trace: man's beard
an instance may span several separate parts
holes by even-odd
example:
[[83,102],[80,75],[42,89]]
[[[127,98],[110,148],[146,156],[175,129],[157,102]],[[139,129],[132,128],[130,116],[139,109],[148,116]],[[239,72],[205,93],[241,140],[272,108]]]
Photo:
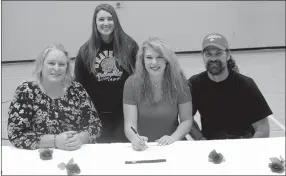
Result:
[[226,68],[223,64],[222,61],[218,60],[214,60],[216,61],[208,61],[207,64],[206,68],[209,73],[213,75],[218,75],[222,73],[225,69]]

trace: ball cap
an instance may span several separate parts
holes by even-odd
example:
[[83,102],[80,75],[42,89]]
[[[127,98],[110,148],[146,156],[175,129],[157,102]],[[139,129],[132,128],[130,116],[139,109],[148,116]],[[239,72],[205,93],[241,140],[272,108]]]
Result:
[[202,50],[206,49],[205,48],[209,46],[213,46],[218,48],[222,50],[229,49],[228,43],[226,38],[222,35],[217,33],[213,33],[209,34],[204,38],[202,46]]

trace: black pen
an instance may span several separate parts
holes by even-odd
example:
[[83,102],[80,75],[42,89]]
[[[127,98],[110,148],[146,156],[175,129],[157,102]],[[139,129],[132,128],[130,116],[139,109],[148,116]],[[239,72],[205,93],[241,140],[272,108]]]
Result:
[[[140,136],[136,130],[131,126],[132,131],[134,132],[141,141],[144,141]],[[146,147],[148,148],[147,144]]]

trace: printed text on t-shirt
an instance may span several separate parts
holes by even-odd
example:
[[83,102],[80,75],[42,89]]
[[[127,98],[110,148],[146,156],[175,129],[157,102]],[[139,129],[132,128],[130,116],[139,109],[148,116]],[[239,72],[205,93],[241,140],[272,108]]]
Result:
[[96,58],[95,63],[95,67],[96,71],[95,75],[96,75],[98,81],[116,81],[120,80],[121,77],[123,72],[120,68],[118,63],[113,55],[113,51],[107,50],[103,50],[105,51],[100,52]]

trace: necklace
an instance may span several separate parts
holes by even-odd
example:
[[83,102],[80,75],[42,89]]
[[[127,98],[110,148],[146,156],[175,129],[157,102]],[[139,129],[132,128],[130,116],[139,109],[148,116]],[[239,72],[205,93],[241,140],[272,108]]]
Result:
[[159,88],[160,84],[160,83],[154,85],[155,88]]

